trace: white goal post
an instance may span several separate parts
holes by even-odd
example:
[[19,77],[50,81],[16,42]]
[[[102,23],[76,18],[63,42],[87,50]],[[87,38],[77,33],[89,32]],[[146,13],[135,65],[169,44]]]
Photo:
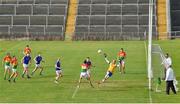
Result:
[[152,31],[153,17],[153,0],[149,0],[149,21],[148,36],[148,66],[147,71],[148,69],[147,73],[148,72],[149,85],[148,86],[150,91],[152,88],[151,80],[153,76],[152,69]]

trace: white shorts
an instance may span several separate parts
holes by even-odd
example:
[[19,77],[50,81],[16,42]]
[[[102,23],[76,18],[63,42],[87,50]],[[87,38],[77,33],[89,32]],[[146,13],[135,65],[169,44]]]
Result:
[[25,68],[28,68],[28,64],[23,64],[24,69]]
[[62,70],[56,70],[56,74],[58,77],[61,73],[62,75]]
[[39,68],[41,67],[41,64],[35,64],[36,67]]
[[124,65],[125,63],[125,61],[123,59],[120,63],[120,65]]
[[88,73],[86,72],[81,72],[80,75],[81,78],[88,78]]
[[7,69],[11,69],[11,66],[5,65],[5,67],[6,71]]
[[16,72],[18,70],[13,68],[12,67],[12,72]]

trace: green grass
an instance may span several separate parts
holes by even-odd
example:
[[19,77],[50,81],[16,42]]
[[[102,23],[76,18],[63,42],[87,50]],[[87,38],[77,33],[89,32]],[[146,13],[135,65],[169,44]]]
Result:
[[[29,44],[32,49],[32,58],[40,51],[46,62],[43,66],[45,68],[44,72],[44,76],[39,76],[37,72],[32,79],[22,79],[20,76],[22,72],[22,65],[19,65],[18,71],[20,74],[17,80],[16,84],[7,82],[3,80],[3,66],[0,67],[0,103],[7,103],[14,102],[18,103],[25,102],[35,102],[58,103],[60,102],[65,103],[79,103],[77,102],[86,103],[108,103],[112,102],[117,103],[149,103],[149,93],[147,88],[148,82],[146,72],[146,63],[144,43],[143,41],[125,41],[117,42],[119,41],[111,42],[70,42],[48,41],[0,41],[0,59],[2,59],[6,53],[6,52],[10,52],[18,57],[19,61],[23,56],[22,51],[26,44]],[[99,48],[108,54],[108,58],[112,59],[116,58],[116,54],[121,47],[123,47],[127,53],[126,66],[126,75],[120,75],[117,70],[113,76],[107,82],[98,87],[96,82],[99,81],[104,77],[108,66],[105,62],[103,56],[96,53]],[[95,88],[91,88],[89,84],[84,79],[74,98],[71,98],[76,88],[79,77],[80,71],[80,65],[87,56],[91,57],[92,62],[96,67],[92,69],[92,80]],[[165,52],[171,53],[173,58],[174,68],[179,81],[180,79],[180,71],[178,70],[179,64],[178,66],[179,54],[179,50],[178,44],[180,44],[180,41],[176,40],[177,41],[161,41],[155,42],[160,44]],[[180,95],[173,95],[167,96],[164,91],[159,93],[152,92],[152,102],[179,102]],[[53,81],[55,77],[55,71],[54,66],[55,62],[58,57],[61,57],[64,76],[60,81],[59,85],[55,84]],[[34,67],[34,61],[29,70],[32,71]]]

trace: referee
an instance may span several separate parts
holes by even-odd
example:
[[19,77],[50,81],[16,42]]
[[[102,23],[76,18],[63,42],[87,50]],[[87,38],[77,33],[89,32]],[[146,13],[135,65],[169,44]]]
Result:
[[171,65],[167,68],[166,73],[166,79],[165,77],[166,85],[166,93],[168,96],[170,92],[170,88],[172,90],[175,95],[176,93],[176,92],[173,82],[174,78],[175,79],[173,70]]

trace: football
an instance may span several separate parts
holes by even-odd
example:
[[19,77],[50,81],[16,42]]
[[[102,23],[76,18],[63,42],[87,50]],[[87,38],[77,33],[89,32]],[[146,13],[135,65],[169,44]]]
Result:
[[100,54],[101,52],[102,54],[102,50],[100,48],[97,52]]

